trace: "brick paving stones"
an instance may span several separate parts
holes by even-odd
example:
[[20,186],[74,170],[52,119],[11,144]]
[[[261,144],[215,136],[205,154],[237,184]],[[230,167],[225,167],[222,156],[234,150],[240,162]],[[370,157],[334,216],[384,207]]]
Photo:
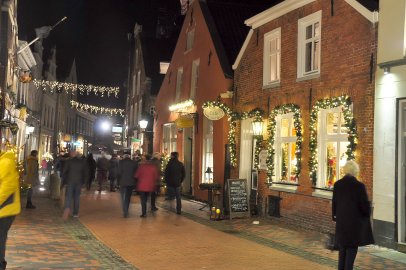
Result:
[[56,202],[45,198],[35,198],[37,209],[33,210],[23,209],[22,213],[17,217],[9,232],[6,258],[10,269],[25,269],[29,270],[42,269],[136,269],[125,261],[116,253],[96,239],[78,220],[71,220],[65,223],[61,218],[61,212],[58,207]]
[[[207,212],[197,210],[202,206],[194,202],[183,201],[183,212],[181,216],[174,214],[174,202],[159,201],[161,209],[155,213],[149,212],[146,219],[139,218],[140,208],[138,198],[134,196],[130,209],[130,217],[125,219],[121,216],[119,194],[106,192],[85,192],[82,197],[80,219],[71,219],[65,222],[61,219],[61,212],[57,202],[44,198],[35,200],[38,208],[34,210],[23,210],[22,214],[17,218],[10,231],[7,256],[11,269],[137,269],[175,269],[270,269],[281,270],[286,269],[301,270],[336,269],[337,261],[337,252],[331,252],[324,247],[326,236],[314,231],[300,229],[292,224],[286,224],[278,219],[240,219],[217,221],[210,221]],[[374,246],[361,249],[356,261],[356,269],[406,269],[406,254]],[[259,225],[252,224],[253,220],[259,220]]]

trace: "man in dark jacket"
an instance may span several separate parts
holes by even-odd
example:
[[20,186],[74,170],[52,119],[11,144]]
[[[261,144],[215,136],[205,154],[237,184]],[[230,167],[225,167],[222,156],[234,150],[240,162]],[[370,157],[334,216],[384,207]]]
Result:
[[110,184],[110,191],[113,192],[115,191],[115,184],[117,177],[119,160],[117,156],[117,154],[113,154],[109,162],[109,176],[108,176]]
[[102,153],[102,155],[97,161],[97,178],[99,187],[98,190],[100,193],[102,190],[102,186],[103,184],[106,180],[109,167],[109,161],[106,157],[105,153]]
[[92,183],[95,178],[96,166],[96,161],[94,160],[93,155],[92,153],[89,153],[87,159],[89,171],[89,176],[87,180],[86,186],[87,190],[90,190]]
[[130,153],[125,153],[123,159],[119,161],[118,168],[118,183],[120,187],[120,190],[122,201],[123,218],[128,218],[128,213],[131,196],[135,186],[135,177],[134,177],[137,167],[137,163],[130,158]]
[[170,194],[174,194],[176,198],[176,206],[177,214],[181,214],[181,198],[180,194],[181,190],[181,184],[183,181],[185,177],[185,169],[183,163],[178,160],[178,152],[172,152],[171,157],[165,169],[164,177],[167,184],[168,192],[170,192]]
[[81,158],[81,155],[75,151],[71,151],[70,156],[71,158],[67,160],[64,166],[63,176],[66,182],[67,187],[66,188],[65,209],[63,217],[66,220],[68,217],[70,212],[72,201],[73,199],[73,217],[78,217],[80,198],[81,188],[85,183],[88,178],[88,168],[87,161]]
[[359,167],[354,161],[350,160],[344,165],[343,170],[345,176],[334,184],[332,207],[332,215],[333,221],[336,221],[335,239],[336,243],[339,248],[339,261],[338,270],[349,270],[353,269],[353,265],[357,254],[358,247],[373,244],[374,242],[370,220],[370,203],[369,203],[365,185],[357,180],[356,176],[359,171]]

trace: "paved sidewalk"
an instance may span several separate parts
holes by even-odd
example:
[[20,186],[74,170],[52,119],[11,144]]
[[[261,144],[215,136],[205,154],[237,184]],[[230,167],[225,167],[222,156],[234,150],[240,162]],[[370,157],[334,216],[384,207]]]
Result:
[[[305,230],[286,223],[277,218],[262,218],[240,219],[217,221],[209,221],[209,211],[200,211],[201,203],[188,200],[182,200],[185,216],[197,222],[211,227],[231,235],[258,243],[305,259],[336,268],[337,264],[338,252],[328,250],[324,247],[328,237],[324,234],[309,230]],[[406,254],[382,247],[374,246],[360,247],[356,260],[356,269],[385,269],[389,270],[406,269]],[[161,203],[166,209],[171,210],[167,203]],[[259,221],[259,225],[254,225],[252,221]]]
[[7,244],[7,250],[6,259],[8,263],[7,269],[24,269],[28,270],[45,269],[135,269],[133,266],[126,262],[113,251],[95,238],[79,221],[75,219],[65,222],[61,219],[61,211],[58,206],[58,202],[45,198],[39,198],[35,197],[35,203],[38,209],[30,210],[24,208],[11,227]]
[[[313,231],[303,230],[291,225],[286,225],[278,219],[241,219],[217,221],[209,221],[208,212],[198,210],[202,205],[196,202],[183,200],[183,212],[180,216],[173,213],[175,204],[159,198],[160,210],[155,213],[148,211],[148,217],[144,219],[139,217],[141,209],[138,197],[134,196],[130,208],[130,217],[126,219],[122,217],[118,192],[101,192],[83,192],[79,220],[72,218],[65,223],[61,218],[61,212],[56,201],[43,198],[35,198],[36,210],[24,210],[13,225],[10,231],[6,258],[11,269],[140,269],[144,270],[220,269],[244,270],[249,269],[302,270],[336,269],[338,253],[324,249],[325,236]],[[356,261],[356,269],[385,269],[389,270],[406,269],[406,255],[392,250],[372,246],[361,249]],[[255,220],[259,221],[259,225],[251,224]]]

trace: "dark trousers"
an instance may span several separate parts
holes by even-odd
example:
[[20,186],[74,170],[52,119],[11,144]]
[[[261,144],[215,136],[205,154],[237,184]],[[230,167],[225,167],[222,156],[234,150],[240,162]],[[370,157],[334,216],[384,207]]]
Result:
[[142,211],[142,215],[146,215],[147,203],[149,192],[140,192],[141,201]]
[[97,178],[99,187],[99,191],[103,190],[102,189],[102,186],[105,181],[106,181],[107,177],[107,171],[97,171]]
[[6,265],[5,256],[6,247],[7,235],[10,228],[15,218],[15,216],[10,216],[8,217],[0,218],[0,268],[1,270],[6,269]]
[[110,186],[110,191],[113,191],[115,187],[116,178],[115,177],[111,177],[109,178]]
[[86,185],[87,190],[90,190],[92,183],[94,179],[94,175],[93,177],[89,177],[87,182]]
[[66,188],[65,208],[66,210],[67,208],[71,209],[72,202],[73,200],[73,210],[72,214],[74,215],[78,215],[79,209],[80,200],[81,188],[81,184],[68,184]]
[[152,209],[156,208],[156,196],[157,196],[155,191],[151,192],[151,209]]
[[176,209],[179,214],[181,211],[181,187],[171,187],[169,186],[167,187],[169,192],[172,196],[175,196],[176,200]]
[[353,270],[353,267],[357,253],[358,249],[358,247],[341,247],[340,245],[339,250],[339,255],[338,270]]
[[121,186],[120,188],[122,203],[122,208],[124,217],[126,217],[128,216],[128,212],[131,199],[132,191],[133,193],[134,186]]
[[32,187],[28,189],[27,194],[27,205],[30,204],[32,204],[32,197],[33,193],[33,189]]

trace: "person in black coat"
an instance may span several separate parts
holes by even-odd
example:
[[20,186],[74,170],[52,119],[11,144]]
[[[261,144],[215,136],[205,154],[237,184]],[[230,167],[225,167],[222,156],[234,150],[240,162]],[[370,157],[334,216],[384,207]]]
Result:
[[87,159],[89,170],[89,176],[87,180],[86,185],[87,190],[90,190],[92,183],[95,178],[96,168],[96,162],[93,157],[93,154],[91,153],[89,153]]
[[131,196],[135,186],[135,174],[137,167],[137,163],[130,158],[130,153],[124,153],[123,159],[119,161],[118,166],[118,183],[120,187],[120,190],[122,201],[123,218],[127,218],[128,216],[129,207]]
[[358,181],[356,177],[359,172],[359,165],[353,160],[347,162],[343,168],[345,176],[334,184],[332,207],[332,215],[333,221],[336,221],[335,236],[335,243],[339,248],[339,255],[338,270],[352,270],[359,246],[363,246],[375,243],[374,242],[370,220],[370,204],[364,184]]
[[168,188],[168,191],[176,197],[176,206],[177,214],[181,214],[181,195],[180,197],[181,189],[181,184],[183,181],[185,177],[185,169],[183,163],[178,160],[178,152],[172,152],[171,157],[165,169],[164,177]]

